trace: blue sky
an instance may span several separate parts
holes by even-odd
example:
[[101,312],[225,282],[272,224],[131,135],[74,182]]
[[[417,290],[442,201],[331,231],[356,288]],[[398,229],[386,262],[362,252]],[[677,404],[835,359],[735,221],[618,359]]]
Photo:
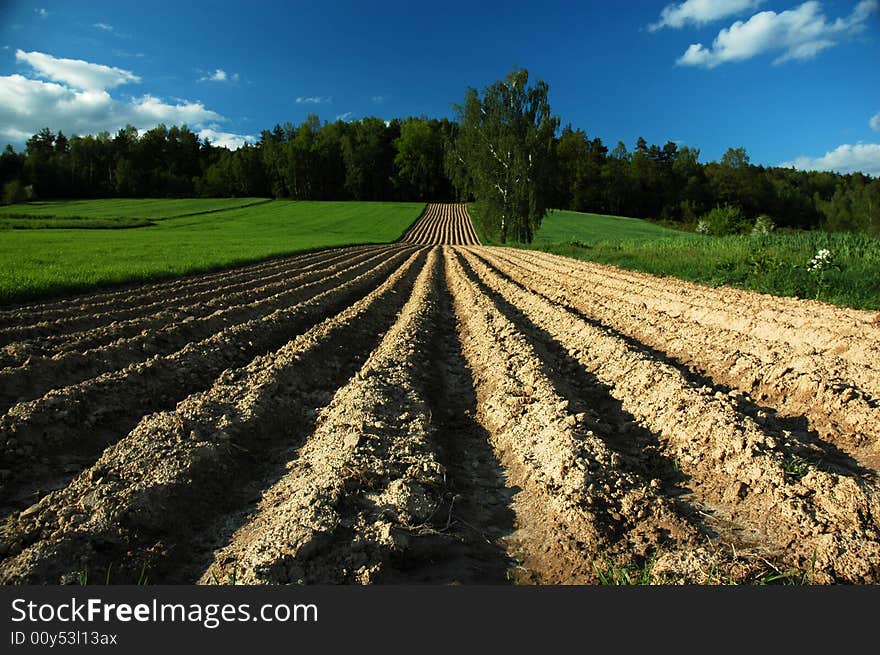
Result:
[[517,65],[549,83],[551,107],[563,120],[612,146],[620,139],[631,149],[639,136],[657,144],[672,140],[701,149],[701,161],[718,160],[728,147],[744,146],[755,164],[880,172],[880,0],[683,0],[679,2],[516,2],[382,2],[168,2],[104,0],[0,0],[0,142],[22,146],[26,137],[46,125],[69,134],[116,130],[128,121],[141,128],[185,122],[203,135],[234,147],[278,123],[302,121],[309,112],[329,121],[361,117],[454,116],[452,104],[461,100],[468,85],[481,89]]

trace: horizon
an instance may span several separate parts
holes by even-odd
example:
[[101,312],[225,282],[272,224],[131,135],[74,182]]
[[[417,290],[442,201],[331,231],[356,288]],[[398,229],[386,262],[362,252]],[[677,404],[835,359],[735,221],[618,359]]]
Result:
[[[0,10],[0,144],[19,148],[44,126],[70,136],[114,132],[129,123],[142,131],[163,124],[187,125],[203,139],[234,148],[259,139],[259,132],[287,122],[298,124],[313,113],[324,123],[373,116],[386,120],[411,117],[455,118],[453,109],[469,86],[481,90],[517,66],[549,84],[552,113],[611,148],[620,140],[632,151],[638,138],[661,145],[667,141],[701,150],[700,162],[718,161],[728,148],[744,147],[754,165],[880,175],[880,87],[870,61],[880,61],[877,0],[809,2],[756,0],[631,3],[624,12],[593,2],[574,8],[556,2],[474,6],[451,2],[446,13],[434,15],[428,8],[388,3],[382,12],[347,2],[292,7],[280,2],[171,5],[168,1],[131,5],[100,0],[84,6],[43,0],[6,2]],[[539,6],[544,25],[531,14]]]

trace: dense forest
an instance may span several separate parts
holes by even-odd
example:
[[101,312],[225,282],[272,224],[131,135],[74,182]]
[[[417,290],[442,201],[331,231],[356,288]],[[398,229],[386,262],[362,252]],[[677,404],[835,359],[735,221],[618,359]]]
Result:
[[[29,139],[22,153],[8,145],[0,157],[0,179],[6,204],[33,199],[116,197],[257,196],[297,199],[448,201],[469,199],[469,186],[458,182],[452,150],[461,129],[456,121],[419,118],[323,122],[313,115],[297,126],[289,123],[262,132],[258,142],[232,151],[201,139],[186,126],[159,126],[140,134],[131,125],[113,135],[66,136],[46,128]],[[700,163],[700,150],[670,142],[650,145],[640,137],[630,150],[622,141],[610,148],[601,139],[568,125],[552,135],[551,156],[542,164],[544,179],[549,180],[548,207],[654,219],[695,227],[712,208],[732,208],[737,219],[727,229],[747,229],[759,215],[768,215],[776,226],[880,234],[880,180],[857,173],[845,175],[752,165],[744,148],[730,148],[718,162]]]

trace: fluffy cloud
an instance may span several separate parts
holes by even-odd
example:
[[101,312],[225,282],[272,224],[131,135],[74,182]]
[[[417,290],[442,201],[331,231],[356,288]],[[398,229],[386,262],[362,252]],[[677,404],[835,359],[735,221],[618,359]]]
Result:
[[873,116],[869,119],[869,124],[872,129],[876,131],[880,132],[880,112],[879,112]]
[[56,83],[30,79],[19,75],[0,77],[0,126],[0,133],[7,137],[25,134],[30,136],[46,125],[69,134],[97,133],[103,130],[114,131],[129,123],[141,129],[153,127],[159,123],[197,125],[223,120],[221,115],[207,108],[200,102],[182,102],[171,104],[148,94],[125,102],[115,99],[105,90],[79,90]]
[[661,12],[660,19],[655,23],[648,26],[648,30],[653,32],[665,27],[676,28],[682,28],[687,24],[702,25],[747,11],[753,10],[765,0],[686,0],[684,3],[667,5]]
[[199,81],[222,82],[236,83],[239,81],[239,77],[238,73],[229,74],[225,71],[221,69],[217,69],[212,73],[200,78]]
[[336,116],[335,121],[339,121],[348,122],[353,119],[355,113],[350,111]]
[[16,60],[29,65],[41,76],[57,82],[63,83],[78,89],[98,91],[129,83],[138,83],[142,80],[130,71],[75,59],[57,58],[47,54],[38,52],[25,52],[19,49],[16,53]]
[[328,96],[319,96],[305,97],[301,96],[297,97],[295,102],[298,104],[327,104],[332,103],[332,97]]
[[727,62],[742,61],[767,52],[782,51],[773,63],[781,63],[793,59],[807,59],[813,57],[823,50],[833,46],[842,38],[864,30],[866,20],[878,7],[878,0],[861,0],[849,16],[829,22],[822,10],[821,3],[811,0],[792,9],[778,13],[766,11],[755,14],[747,21],[737,21],[727,28],[721,30],[709,49],[700,43],[690,45],[686,52],[677,60],[678,64],[712,68]]
[[835,171],[841,173],[861,172],[876,177],[880,177],[880,144],[860,144],[853,145],[844,144],[818,158],[800,157],[792,161],[779,164],[784,167],[792,167],[803,170]]
[[[102,84],[84,83],[68,67],[60,73],[54,62],[66,62],[41,53],[22,53],[28,57],[19,59],[30,63],[36,73],[52,81],[33,79],[17,74],[0,77],[0,139],[22,146],[26,139],[48,125],[53,131],[62,131],[66,134],[94,134],[104,131],[113,133],[127,124],[133,125],[142,131],[154,127],[160,123],[181,125],[185,123],[196,131],[201,130],[216,143],[239,147],[253,137],[220,131],[216,124],[226,121],[223,116],[198,102],[183,100],[168,102],[149,94],[125,100],[112,97],[106,88],[115,85],[107,83]],[[89,68],[82,69],[108,76],[100,80],[104,82],[111,78],[101,70],[119,71],[105,66],[80,62]],[[127,71],[121,71],[134,78],[141,80]]]
[[228,148],[231,150],[235,150],[241,147],[246,143],[254,144],[257,140],[254,135],[241,135],[219,131],[212,127],[199,130],[198,135],[200,139],[210,139],[211,144],[215,146]]

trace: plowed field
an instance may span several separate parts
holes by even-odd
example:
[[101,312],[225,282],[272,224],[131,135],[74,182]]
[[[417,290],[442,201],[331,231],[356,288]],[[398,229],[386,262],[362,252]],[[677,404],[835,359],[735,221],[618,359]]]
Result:
[[880,583],[880,324],[878,314],[727,289],[713,289],[529,251],[480,246],[463,205],[431,205],[399,244],[327,250],[199,276],[0,311],[0,507],[0,583],[448,583],[748,582]]

